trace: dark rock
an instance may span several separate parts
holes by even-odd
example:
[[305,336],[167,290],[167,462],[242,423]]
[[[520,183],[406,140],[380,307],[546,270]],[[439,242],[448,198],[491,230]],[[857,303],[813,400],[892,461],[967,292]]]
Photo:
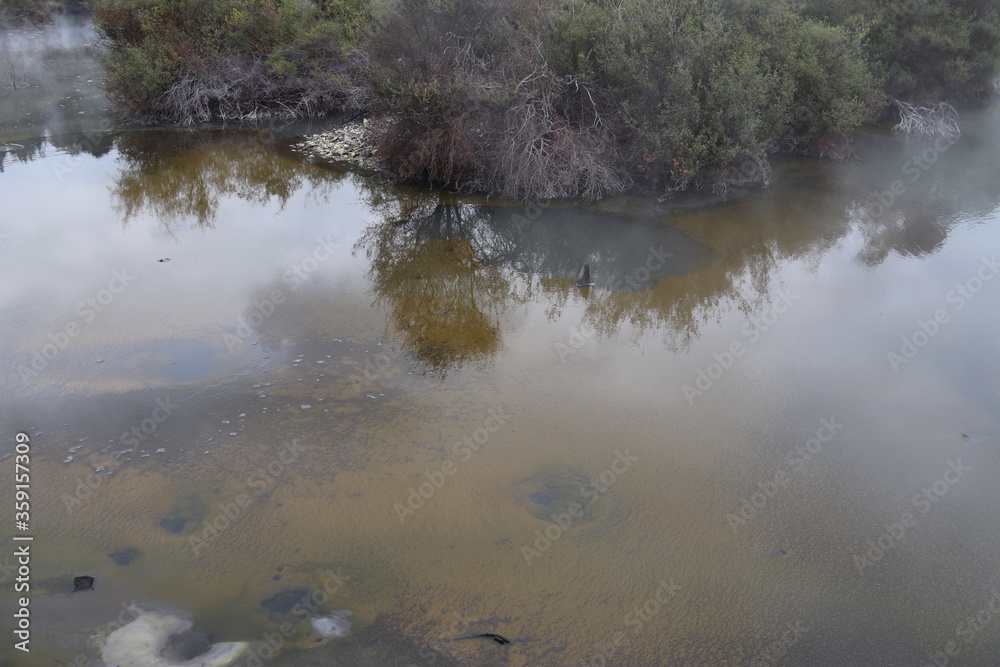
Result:
[[73,582],[74,587],[73,589],[73,593],[93,590],[94,577],[86,575],[74,577]]
[[310,596],[310,591],[304,588],[281,592],[261,602],[261,606],[264,610],[277,615],[284,615],[290,613],[295,606]]
[[180,533],[184,528],[188,522],[188,519],[183,517],[177,517],[175,518],[165,518],[160,520],[161,527],[171,533],[176,534]]

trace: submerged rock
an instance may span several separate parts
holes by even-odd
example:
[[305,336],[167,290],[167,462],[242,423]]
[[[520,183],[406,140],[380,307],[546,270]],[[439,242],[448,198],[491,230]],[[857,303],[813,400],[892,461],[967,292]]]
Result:
[[207,646],[207,638],[201,633],[191,631],[192,621],[174,613],[163,610],[143,610],[134,620],[109,634],[102,648],[102,658],[108,667],[227,667],[250,647],[246,642],[229,642]]
[[339,610],[332,613],[330,616],[312,619],[311,624],[315,632],[322,637],[344,637],[348,635],[352,624],[346,617],[352,615],[351,610]]
[[74,586],[73,593],[93,590],[94,581],[94,577],[87,575],[74,577],[73,584]]
[[123,566],[127,566],[141,556],[141,551],[133,547],[129,547],[112,553],[108,555],[116,565]]
[[267,612],[278,615],[285,615],[291,613],[296,606],[308,599],[311,593],[309,589],[301,588],[299,589],[289,590],[278,593],[261,602],[261,607]]

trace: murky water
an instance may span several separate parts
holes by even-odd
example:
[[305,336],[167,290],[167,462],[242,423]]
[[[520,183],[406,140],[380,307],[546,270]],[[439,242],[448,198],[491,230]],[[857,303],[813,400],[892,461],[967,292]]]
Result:
[[[242,130],[144,131],[2,137],[34,149],[7,149],[0,178],[0,323],[3,532],[0,659],[16,664],[99,664],[90,636],[129,613],[122,604],[165,604],[186,611],[210,641],[253,641],[244,665],[429,665],[878,664],[988,663],[1000,648],[999,587],[1000,352],[997,272],[1000,111],[967,115],[962,140],[936,146],[875,133],[858,138],[859,162],[791,160],[779,164],[773,188],[709,206],[677,208],[639,197],[592,206],[524,207],[402,186],[306,161],[267,133]],[[31,435],[31,654],[13,650],[14,439],[19,430]],[[350,609],[351,635],[319,641],[307,620]],[[502,634],[513,643],[446,638],[481,632]],[[583,262],[590,262],[594,287],[573,286]],[[81,574],[95,577],[93,591],[71,592]]]

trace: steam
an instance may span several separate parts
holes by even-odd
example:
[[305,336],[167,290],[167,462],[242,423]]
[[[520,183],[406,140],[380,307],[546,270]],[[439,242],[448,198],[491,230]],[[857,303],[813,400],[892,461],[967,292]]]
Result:
[[108,103],[100,86],[103,70],[94,56],[97,38],[92,24],[77,17],[61,16],[52,24],[45,26],[0,26],[0,139],[50,135],[91,130],[108,125]]

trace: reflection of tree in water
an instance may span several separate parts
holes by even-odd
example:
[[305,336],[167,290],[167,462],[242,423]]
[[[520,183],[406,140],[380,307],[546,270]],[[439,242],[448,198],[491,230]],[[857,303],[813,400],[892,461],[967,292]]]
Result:
[[[1000,167],[996,152],[988,147],[997,141],[988,134],[976,137],[976,133],[983,130],[971,122],[967,135],[953,144],[936,144],[930,140],[902,142],[886,151],[890,157],[879,156],[880,164],[891,164],[859,188],[867,194],[855,199],[847,209],[849,222],[856,226],[865,240],[865,246],[858,254],[858,260],[868,266],[878,266],[893,252],[903,256],[921,257],[937,251],[942,247],[954,226],[971,219],[985,219],[1000,203]],[[896,194],[891,191],[894,181],[898,185]]]
[[[511,305],[539,300],[546,304],[548,318],[555,320],[569,303],[585,299],[584,324],[604,335],[613,335],[627,322],[641,331],[659,328],[682,346],[696,334],[701,321],[709,316],[705,313],[704,276],[683,275],[666,278],[657,288],[638,291],[581,290],[574,286],[578,250],[569,240],[527,229],[524,225],[564,224],[564,218],[543,213],[534,222],[501,207],[459,203],[459,197],[373,182],[361,184],[367,200],[380,218],[359,240],[354,250],[364,250],[371,263],[369,275],[377,303],[388,311],[390,336],[398,339],[427,367],[443,371],[455,364],[490,361],[502,347],[503,319],[511,313]],[[531,267],[560,267],[564,265],[576,267],[562,276],[549,276],[530,271]],[[638,248],[638,258],[644,261],[647,245]],[[604,224],[614,226],[615,220],[609,215]]]
[[[0,173],[4,172],[4,165],[17,161],[25,164],[47,156],[47,147],[51,146],[71,158],[85,154],[100,158],[114,148],[114,135],[104,132],[94,131],[92,132],[70,133],[41,137],[21,138],[7,142],[0,141]],[[63,159],[53,167],[53,173],[59,178],[61,169],[69,171],[73,168],[67,165],[69,160]]]
[[39,158],[43,157],[45,153],[44,149],[47,142],[46,138],[31,138],[29,139],[21,139],[16,142],[0,142],[0,173],[4,173],[4,165],[17,161],[25,164]]
[[325,197],[334,183],[333,172],[317,169],[293,159],[283,159],[265,134],[253,131],[202,130],[198,131],[157,131],[135,132],[122,135],[117,145],[122,168],[112,188],[112,202],[125,223],[146,210],[168,228],[172,222],[191,218],[201,227],[212,228],[221,200],[227,197],[237,197],[253,205],[262,206],[274,199],[282,206],[302,187],[311,186],[311,195]]
[[889,211],[877,216],[873,214],[882,210],[879,206],[867,207],[856,202],[849,210],[849,215],[858,223],[866,245],[858,252],[858,261],[870,267],[877,266],[887,259],[890,254],[894,252],[900,255],[917,257],[929,254],[939,249],[947,238],[948,234],[947,213],[943,211],[924,211],[909,209],[904,209]]
[[502,347],[501,318],[511,303],[525,303],[531,284],[485,264],[476,231],[483,227],[479,209],[457,205],[445,196],[427,192],[414,192],[412,197],[387,197],[387,191],[377,187],[367,188],[370,203],[382,214],[382,220],[369,227],[356,244],[356,251],[363,248],[371,262],[368,274],[377,302],[387,310],[392,331],[426,368],[445,375],[449,369],[469,363],[476,365],[488,365]]

